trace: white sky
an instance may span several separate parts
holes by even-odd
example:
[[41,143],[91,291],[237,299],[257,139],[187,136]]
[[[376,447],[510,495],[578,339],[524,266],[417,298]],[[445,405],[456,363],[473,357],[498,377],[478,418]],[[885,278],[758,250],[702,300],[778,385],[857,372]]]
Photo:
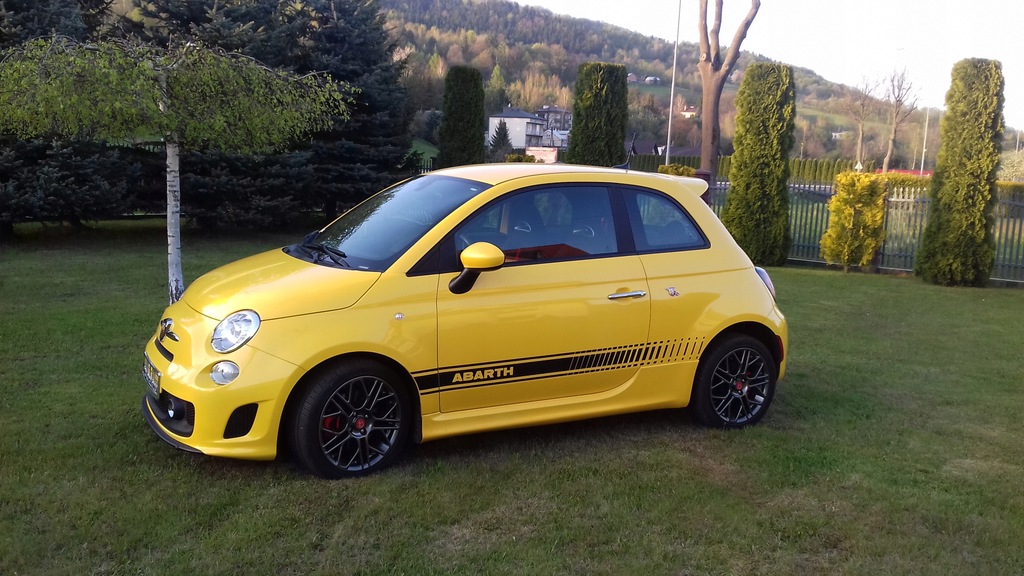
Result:
[[[856,86],[862,78],[883,79],[893,71],[906,68],[919,106],[943,108],[953,65],[964,58],[978,57],[1001,60],[1005,79],[1005,116],[1007,127],[1024,128],[1024,0],[790,0],[764,0],[741,48],[792,65],[810,69],[831,81]],[[522,4],[544,7],[556,13],[611,23],[634,31],[671,40],[675,38],[677,16],[682,5],[679,41],[696,43],[698,0],[515,0]],[[725,0],[721,39],[727,45],[750,6],[750,0]],[[709,2],[709,21],[713,20],[714,1]]]

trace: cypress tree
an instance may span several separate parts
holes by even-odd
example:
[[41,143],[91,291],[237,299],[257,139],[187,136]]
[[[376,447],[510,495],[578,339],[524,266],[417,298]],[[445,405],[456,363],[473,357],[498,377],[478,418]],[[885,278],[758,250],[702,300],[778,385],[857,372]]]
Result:
[[794,143],[795,91],[792,70],[789,66],[772,63],[755,63],[748,67],[736,99],[737,110],[735,148],[730,175],[731,187],[722,216],[722,221],[751,259],[760,265],[783,265],[787,259],[791,242],[789,219],[788,181],[789,175],[788,155]]
[[999,61],[980,59],[967,59],[959,62],[953,68],[951,86],[946,96],[946,113],[941,122],[942,141],[929,191],[929,214],[921,248],[915,263],[915,272],[929,282],[942,285],[984,286],[990,278],[995,256],[994,219],[993,211],[997,200],[996,177],[1003,133],[1004,79]]
[[624,65],[591,62],[579,65],[573,107],[573,128],[565,160],[570,163],[603,166],[612,166],[622,163],[626,156],[624,145],[628,120],[628,102],[627,71]]
[[439,167],[447,167],[483,163],[485,154],[484,137],[486,130],[484,123],[484,90],[480,70],[467,66],[452,66],[445,77],[444,103],[439,138]]

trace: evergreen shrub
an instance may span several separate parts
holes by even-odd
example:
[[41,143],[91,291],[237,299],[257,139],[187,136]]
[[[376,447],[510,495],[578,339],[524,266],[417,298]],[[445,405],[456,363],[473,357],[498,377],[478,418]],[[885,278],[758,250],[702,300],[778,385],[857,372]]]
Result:
[[828,203],[830,216],[827,230],[821,240],[822,257],[829,263],[841,265],[846,271],[852,266],[869,266],[882,245],[885,234],[884,223],[885,213],[886,179],[880,175],[845,172],[837,175],[834,185],[834,193]]

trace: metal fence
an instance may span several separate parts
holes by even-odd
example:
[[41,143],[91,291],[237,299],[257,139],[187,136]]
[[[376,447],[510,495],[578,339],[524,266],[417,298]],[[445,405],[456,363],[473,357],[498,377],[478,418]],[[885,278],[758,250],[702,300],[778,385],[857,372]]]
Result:
[[[927,220],[928,204],[927,188],[893,188],[886,199],[885,238],[878,263],[881,269],[900,271],[913,271],[916,252],[919,248]],[[829,216],[827,204],[833,192],[830,185],[789,183],[792,244],[789,260],[825,263],[820,249],[820,239],[827,229]],[[999,281],[1024,282],[1024,201],[1013,199],[1000,199],[995,210],[994,230],[996,243],[996,256],[991,279]],[[717,182],[711,188],[711,207],[719,216],[724,208],[729,188],[729,182]]]

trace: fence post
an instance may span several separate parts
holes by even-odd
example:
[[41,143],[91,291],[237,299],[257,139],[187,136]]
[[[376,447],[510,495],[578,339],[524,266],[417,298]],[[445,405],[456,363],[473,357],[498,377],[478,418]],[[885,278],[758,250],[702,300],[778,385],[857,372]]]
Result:
[[712,174],[710,171],[702,169],[697,169],[695,172],[695,177],[699,178],[708,183],[708,189],[701,195],[701,199],[709,206],[711,206],[711,200],[710,196],[711,192]]

